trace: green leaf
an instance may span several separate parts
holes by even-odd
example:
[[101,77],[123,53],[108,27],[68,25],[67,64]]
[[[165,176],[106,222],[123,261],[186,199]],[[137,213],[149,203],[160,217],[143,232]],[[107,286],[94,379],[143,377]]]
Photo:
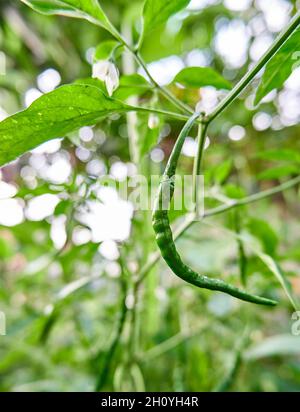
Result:
[[240,199],[246,196],[248,194],[244,191],[246,190],[240,186],[235,185],[231,183],[228,183],[224,188],[225,195],[229,197],[227,198],[236,199]]
[[221,185],[228,177],[229,176],[232,169],[232,161],[233,160],[229,159],[217,166],[214,172],[214,178],[217,183]]
[[58,216],[62,214],[68,214],[70,211],[72,207],[72,203],[70,199],[66,199],[59,202],[56,207],[53,214],[54,216]]
[[58,319],[61,309],[68,299],[68,298],[99,278],[99,274],[96,275],[86,276],[76,280],[70,283],[65,286],[58,292],[54,298],[54,304],[48,305],[47,310],[43,318],[42,317],[43,322],[40,333],[39,341],[45,342],[48,338],[51,331],[55,323]]
[[114,51],[120,44],[120,43],[114,40],[109,40],[101,43],[97,46],[95,52],[94,56],[94,60],[95,62],[103,60],[108,60],[111,58]]
[[258,178],[262,180],[277,179],[279,178],[288,176],[299,173],[299,167],[298,167],[294,165],[283,165],[285,166],[280,166],[269,169],[264,171],[258,175]]
[[121,76],[120,80],[120,84],[117,90],[114,92],[113,97],[120,100],[125,100],[129,97],[134,95],[139,96],[152,89],[152,87],[147,81],[144,77],[138,74],[134,74],[130,75],[125,75]]
[[130,107],[119,101],[110,98],[103,94],[101,90],[93,86],[78,84],[74,84],[61,87],[49,93],[42,96],[33,103],[29,108],[6,119],[0,123],[0,166],[16,158],[22,154],[51,139],[64,136],[69,133],[82,127],[95,124],[103,117],[118,112],[130,110]]
[[194,88],[198,88],[206,86],[213,86],[219,89],[231,89],[231,83],[225,79],[218,73],[214,69],[207,67],[187,67],[180,71],[176,76],[173,81],[181,84],[184,86]]
[[255,96],[254,104],[257,105],[263,98],[265,96],[274,89],[281,88],[292,72],[294,67],[296,67],[295,53],[299,51],[300,39],[300,28],[293,33],[278,51],[272,58],[266,66],[265,71],[263,75]]
[[297,151],[288,149],[274,149],[272,150],[268,150],[257,154],[256,157],[257,158],[265,160],[278,161],[284,161],[300,163],[300,155]]
[[282,335],[277,335],[266,339],[251,347],[246,351],[244,355],[246,360],[255,360],[260,359],[266,357],[282,355],[300,355],[300,337],[289,334],[284,334]]
[[174,0],[170,1],[164,0],[146,0],[143,11],[143,19],[144,33],[148,33],[151,30],[159,26],[164,23],[173,15],[185,8],[190,2],[190,0]]
[[259,219],[255,218],[250,218],[247,223],[247,227],[251,234],[260,240],[264,248],[265,252],[271,255],[274,255],[278,244],[278,236],[268,222],[264,220]]
[[101,26],[110,32],[114,35],[118,34],[117,30],[116,30],[107,17],[102,8],[97,0],[20,0],[24,3],[36,11],[43,14],[50,15],[61,15],[76,18],[82,18],[87,20],[93,23]]
[[267,267],[273,274],[279,282],[295,310],[298,311],[298,303],[296,299],[293,295],[292,289],[290,284],[284,273],[277,262],[273,258],[267,254],[260,251],[253,242],[249,236],[244,236],[236,233],[231,230],[220,228],[222,231],[222,229],[236,239],[243,241],[243,243],[249,247],[252,251]]
[[283,271],[282,270],[275,260],[270,256],[266,254],[258,252],[256,252],[257,255],[268,268],[274,275],[281,285],[284,291],[291,303],[293,307],[297,312],[299,308],[298,303],[294,297],[293,294],[291,286]]

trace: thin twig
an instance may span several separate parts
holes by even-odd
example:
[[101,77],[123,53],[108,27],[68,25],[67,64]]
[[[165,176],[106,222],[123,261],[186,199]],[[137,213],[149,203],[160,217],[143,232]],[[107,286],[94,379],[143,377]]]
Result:
[[127,283],[126,279],[122,279],[122,289],[121,308],[121,312],[119,317],[115,335],[108,350],[106,354],[105,360],[100,374],[97,380],[95,390],[97,391],[101,391],[105,385],[109,376],[111,368],[111,364],[115,354],[117,348],[120,342],[122,334],[124,329],[125,323],[127,317],[128,309],[126,304],[127,292]]
[[186,333],[180,332],[168,339],[167,339],[140,355],[140,359],[143,363],[151,361],[156,358],[173,349],[179,345],[197,336],[205,330],[209,323],[209,322],[205,321],[199,328],[195,330],[190,333]]
[[142,67],[150,81],[157,90],[168,100],[176,107],[185,113],[193,114],[193,109],[179,100],[168,90],[164,87],[158,84],[149,71],[145,62],[139,53],[133,49],[127,44],[125,44],[125,46],[135,57],[140,66]]
[[247,342],[248,338],[248,330],[246,329],[242,338],[237,347],[235,351],[233,362],[231,367],[224,378],[223,379],[217,386],[213,391],[214,392],[225,392],[230,390],[236,379],[240,369],[242,362],[243,359],[242,354]]

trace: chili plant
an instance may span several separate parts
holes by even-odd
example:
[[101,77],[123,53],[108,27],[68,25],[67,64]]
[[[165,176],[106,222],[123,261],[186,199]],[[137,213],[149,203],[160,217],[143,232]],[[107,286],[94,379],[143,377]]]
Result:
[[[261,150],[252,157],[263,162],[280,162],[278,166],[263,170],[251,187],[243,169],[252,143],[249,137],[239,155],[239,145],[231,151],[223,137],[229,128],[235,141],[241,140],[250,120],[248,112],[272,103],[272,96],[280,92],[298,69],[297,59],[300,42],[300,15],[296,6],[290,8],[289,21],[261,56],[238,71],[215,58],[204,67],[189,64],[166,82],[159,81],[145,58],[153,38],[177,42],[179,26],[196,29],[198,20],[213,29],[215,15],[228,17],[228,10],[221,4],[194,11],[190,0],[148,0],[128,6],[121,1],[111,3],[94,0],[21,0],[18,10],[9,4],[4,12],[8,32],[13,26],[12,19],[19,19],[19,36],[35,57],[35,65],[49,53],[59,66],[63,60],[71,69],[65,75],[66,84],[51,89],[47,83],[25,109],[9,116],[0,122],[0,161],[4,178],[12,170],[27,183],[20,187],[19,197],[26,204],[38,195],[54,195],[58,197],[53,216],[64,217],[65,240],[55,249],[51,243],[39,244],[35,252],[27,251],[26,238],[15,228],[10,229],[29,262],[19,271],[26,274],[31,263],[44,254],[45,262],[33,271],[37,280],[55,264],[62,265],[64,273],[60,291],[46,308],[27,305],[32,324],[27,340],[40,349],[50,344],[55,329],[70,307],[77,336],[84,351],[88,373],[88,388],[126,390],[162,389],[155,382],[155,373],[148,361],[177,350],[172,360],[172,381],[162,388],[176,390],[211,390],[215,387],[227,390],[237,381],[240,367],[259,355],[249,346],[254,335],[248,332],[232,355],[233,365],[208,378],[205,365],[208,349],[199,352],[198,334],[231,335],[229,348],[243,331],[245,322],[253,332],[260,316],[273,316],[282,309],[298,312],[296,274],[286,273],[280,262],[297,255],[291,244],[285,258],[276,249],[278,241],[275,231],[267,220],[268,210],[263,210],[264,217],[252,216],[247,207],[271,200],[288,214],[295,207],[299,177],[299,153],[277,143],[275,148],[259,142]],[[116,250],[105,255],[105,238],[89,237],[95,223],[84,218],[105,191],[103,171],[113,157],[119,157],[118,144],[126,153],[128,166],[126,184],[130,176],[144,178],[146,188],[156,191],[155,203],[132,211],[130,235],[115,239]],[[43,143],[64,138],[63,146],[71,153],[73,172],[64,184],[59,180],[49,185],[37,182],[31,168],[23,163]],[[41,26],[47,27],[47,35],[55,36],[50,24],[68,25],[70,20],[55,16],[74,18],[73,33],[102,39],[87,50],[88,67],[82,55],[78,58],[76,47],[66,35],[59,52],[43,38]],[[171,207],[176,198],[176,171],[193,176],[190,184],[192,209]],[[219,264],[206,260],[204,243],[208,240],[200,236],[217,237],[214,248],[216,260],[221,259],[217,249],[221,238],[237,247]],[[194,373],[207,381],[199,387],[193,380],[193,364],[186,370],[182,367],[189,344],[202,367]],[[169,290],[169,302],[166,310],[164,332],[160,332],[157,291],[163,294],[161,284]],[[88,334],[79,298],[97,300],[93,310],[93,333]],[[240,312],[235,311],[226,325],[219,321],[217,298],[226,305],[238,305]],[[191,162],[181,164],[180,157],[187,137],[195,149]],[[94,297],[97,287],[110,272],[114,287]],[[199,175],[204,176],[205,210],[199,214]],[[200,47],[212,56],[214,50],[213,42],[202,34]],[[218,91],[214,106],[205,107],[205,90]],[[9,73],[4,73],[3,89],[14,88]],[[198,252],[191,257],[183,244],[190,240]],[[83,261],[86,265],[85,273],[74,277],[70,272],[76,272]],[[87,234],[87,240],[75,244],[78,232]],[[103,146],[103,134],[115,136],[116,144],[107,140]],[[85,66],[85,70],[76,70],[67,55],[74,56],[74,65]],[[3,254],[6,271],[13,256]],[[105,168],[97,159],[107,150]],[[168,158],[163,174],[159,165],[166,154]],[[216,158],[209,155],[208,142],[215,148]],[[111,312],[117,312],[116,325],[111,326]],[[97,314],[102,299],[108,309]],[[27,277],[20,285],[26,288],[32,283]],[[280,133],[285,130],[282,123],[272,131]],[[103,321],[104,325],[98,342],[98,325]],[[152,178],[156,173],[162,176],[153,186]],[[85,169],[85,164],[92,154],[96,156]],[[172,130],[175,142],[166,141]],[[263,179],[271,181],[266,188],[260,183]],[[244,116],[244,127],[235,124]],[[14,54],[14,48],[7,46],[7,54]],[[22,233],[33,230],[30,225],[22,229]],[[223,217],[222,226],[217,223],[217,216]],[[150,196],[147,191],[143,198],[148,203]],[[182,262],[185,251],[189,265]],[[27,28],[23,15],[31,21]],[[194,306],[189,308],[189,292]],[[291,242],[284,238],[281,247]],[[262,122],[270,117],[264,112]],[[114,178],[121,186],[122,178]],[[256,11],[249,2],[249,11]],[[183,246],[174,246],[180,239]],[[17,86],[13,93],[20,94]]]

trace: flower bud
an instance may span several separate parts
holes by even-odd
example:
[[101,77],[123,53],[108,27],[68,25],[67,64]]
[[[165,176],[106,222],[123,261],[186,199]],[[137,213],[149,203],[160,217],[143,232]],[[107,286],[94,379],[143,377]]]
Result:
[[119,84],[119,73],[117,67],[111,62],[106,60],[102,60],[97,62],[93,65],[93,71],[92,76],[93,78],[97,78],[105,82],[106,88],[109,95],[110,96],[112,96],[113,92],[118,88]]

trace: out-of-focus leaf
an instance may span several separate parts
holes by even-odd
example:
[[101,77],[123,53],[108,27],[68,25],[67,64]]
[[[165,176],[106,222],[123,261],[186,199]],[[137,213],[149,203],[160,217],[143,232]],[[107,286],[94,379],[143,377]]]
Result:
[[55,138],[63,136],[81,127],[95,124],[102,117],[117,112],[127,111],[129,107],[121,102],[111,99],[103,94],[100,89],[87,85],[74,84],[61,87],[37,99],[29,108],[6,119],[0,123],[0,166],[14,159],[27,151],[32,149],[42,143]]
[[218,165],[214,171],[214,177],[215,181],[219,184],[221,184],[227,179],[230,174],[232,167],[232,161],[233,160],[229,159],[227,160],[219,165]]
[[[139,96],[152,89],[152,87],[147,81],[144,77],[138,74],[133,74],[131,75],[124,75],[120,77],[120,82],[119,86],[113,94],[113,98],[118,100],[125,101],[129,97],[134,95]],[[103,93],[108,96],[105,84],[104,82],[98,79],[89,77],[91,78],[77,79],[74,84],[85,84],[93,86],[100,88]]]
[[237,346],[235,350],[233,362],[230,368],[225,376],[222,380],[216,387],[214,391],[215,392],[225,392],[229,390],[232,386],[236,380],[242,363],[242,354],[248,340],[248,331],[246,330],[245,334],[242,339]]
[[41,342],[45,342],[49,336],[50,333],[56,321],[59,317],[60,310],[65,302],[70,296],[83,288],[92,282],[99,278],[99,273],[98,275],[88,276],[83,277],[72,282],[68,284],[59,291],[56,296],[53,304],[49,305],[46,309],[45,314],[42,320],[41,332],[39,338]]
[[62,15],[75,18],[82,18],[87,20],[93,23],[101,26],[113,34],[118,33],[107,17],[102,8],[97,0],[20,0],[24,3],[36,11],[43,14],[50,15]]
[[280,166],[272,168],[271,168],[262,172],[258,175],[258,178],[262,180],[277,179],[283,177],[284,177],[299,173],[299,167],[296,166],[292,164],[288,165]]
[[277,245],[279,240],[277,235],[274,230],[269,223],[264,220],[259,219],[255,218],[249,218],[249,220],[247,223],[247,228],[251,233],[253,235],[258,238],[261,242],[264,248],[265,252],[273,256],[276,250]]
[[291,286],[284,273],[281,269],[279,265],[277,263],[272,257],[268,255],[263,253],[257,252],[257,256],[262,260],[269,269],[275,276],[281,285],[285,292],[293,307],[296,311],[300,308],[298,308],[298,303],[294,297],[292,291]]
[[260,252],[257,248],[252,245],[248,243],[250,247],[255,254],[268,268],[273,274],[279,282],[283,289],[286,295],[291,303],[293,307],[297,312],[298,309],[298,303],[296,299],[293,295],[292,289],[290,284],[284,273],[277,262],[270,255]]
[[5,259],[11,256],[12,254],[12,249],[10,243],[10,242],[5,239],[1,237],[0,238],[0,257],[1,259]]
[[137,392],[145,392],[145,384],[142,372],[139,366],[135,363],[128,368],[123,365],[119,365],[116,370],[114,374],[113,383],[114,381],[114,387],[115,391],[128,392],[132,391]]
[[296,66],[296,60],[295,53],[299,51],[300,37],[300,29],[297,29],[288,39],[278,51],[272,58],[269,62],[266,67],[259,86],[257,90],[254,102],[255,105],[259,103],[262,99],[265,96],[274,89],[277,89],[282,87],[284,83],[293,71],[293,67]]
[[131,367],[130,371],[131,373],[132,380],[134,385],[134,391],[141,392],[145,392],[145,384],[143,375],[141,370],[138,364],[136,363],[134,363]]
[[288,149],[276,149],[272,150],[268,150],[257,154],[256,157],[260,159],[266,160],[277,161],[282,161],[295,162],[299,163],[300,161],[300,155],[297,151]]
[[245,192],[244,188],[241,187],[230,183],[231,184],[226,184],[226,186],[224,186],[225,192],[225,193],[229,198],[234,199],[240,199],[246,196],[246,192]]
[[72,202],[70,199],[66,199],[59,202],[55,208],[54,212],[54,216],[57,216],[63,214],[68,214],[70,210],[72,207]]
[[148,33],[151,30],[159,26],[167,21],[170,17],[186,7],[190,2],[190,0],[174,0],[170,1],[162,0],[146,0],[143,11],[143,17],[144,33]]
[[83,277],[72,282],[59,291],[56,298],[56,302],[59,302],[64,300],[72,294],[76,292],[80,289],[92,282],[98,279],[100,275],[98,274],[99,275],[87,276]]
[[294,336],[290,334],[283,334],[281,335],[277,335],[266,339],[259,343],[254,345],[244,352],[244,358],[247,360],[256,360],[267,357],[285,355],[296,355],[300,354],[300,336]]
[[[40,185],[35,188],[29,188],[25,186],[20,188],[18,192],[18,197],[23,198],[27,196],[28,195],[33,196],[37,196],[45,194],[56,194],[64,190],[64,188],[63,187],[59,187],[51,188],[47,184],[43,184],[41,185]],[[1,137],[0,135],[0,139],[1,141]]]
[[207,67],[187,67],[180,71],[175,77],[173,81],[181,84],[187,87],[198,88],[206,86],[213,86],[219,89],[231,89],[231,83],[225,79],[218,73],[214,69]]

